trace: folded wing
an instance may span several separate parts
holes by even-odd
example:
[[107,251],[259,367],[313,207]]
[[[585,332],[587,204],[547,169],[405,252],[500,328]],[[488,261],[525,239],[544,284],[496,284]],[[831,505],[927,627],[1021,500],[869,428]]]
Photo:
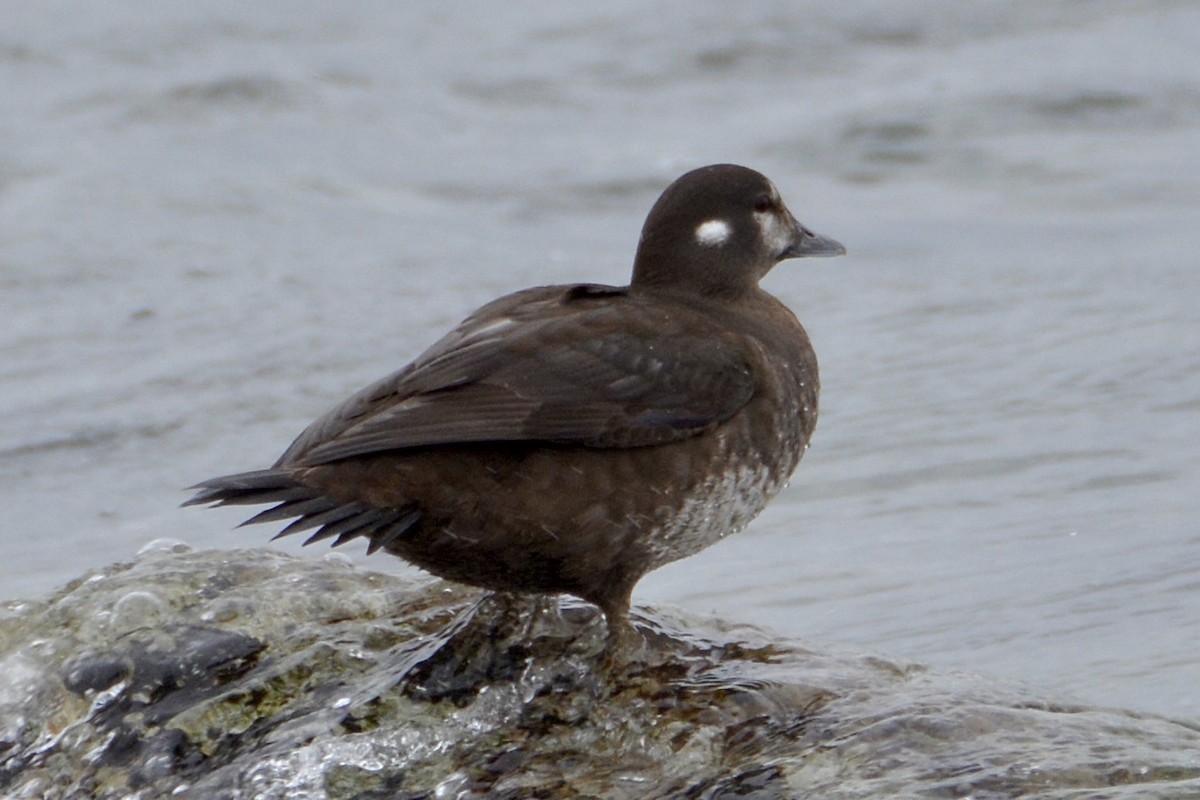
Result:
[[606,287],[554,287],[518,293],[483,308],[400,372],[369,386],[313,423],[285,453],[276,466],[308,466],[414,447],[505,441],[535,441],[596,447],[636,447],[660,444],[692,436],[729,418],[753,396],[755,389],[751,368],[753,344],[719,329],[697,330],[664,317],[660,303],[653,313],[623,290]]

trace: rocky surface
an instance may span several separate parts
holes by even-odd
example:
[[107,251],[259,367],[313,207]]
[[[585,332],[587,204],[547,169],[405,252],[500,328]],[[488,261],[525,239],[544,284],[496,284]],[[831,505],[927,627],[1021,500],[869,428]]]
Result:
[[1047,702],[1026,690],[868,656],[814,651],[754,628],[691,620],[663,610],[636,610],[637,641],[615,653],[605,651],[604,624],[591,607],[573,602],[498,598],[439,582],[418,583],[360,570],[336,554],[316,563],[262,550],[196,552],[160,541],[129,562],[72,582],[45,602],[10,601],[0,606],[0,795],[13,798],[667,798],[1175,798],[1200,797],[1200,726],[1146,715]]

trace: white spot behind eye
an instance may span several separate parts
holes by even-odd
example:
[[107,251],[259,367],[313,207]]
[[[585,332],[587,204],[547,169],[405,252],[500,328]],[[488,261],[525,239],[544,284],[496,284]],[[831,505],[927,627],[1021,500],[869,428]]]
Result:
[[702,223],[695,229],[695,236],[698,243],[704,246],[722,246],[728,241],[732,233],[731,226],[723,219],[712,219]]

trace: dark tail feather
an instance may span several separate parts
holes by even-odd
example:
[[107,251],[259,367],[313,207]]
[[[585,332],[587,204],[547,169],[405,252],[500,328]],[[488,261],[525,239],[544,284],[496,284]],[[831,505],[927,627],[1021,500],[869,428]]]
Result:
[[218,506],[285,501],[315,496],[314,491],[294,480],[285,470],[260,470],[210,479],[187,488],[199,490],[194,496],[181,505],[186,506],[212,503]]
[[393,541],[401,537],[420,520],[421,512],[415,507],[397,509],[397,515],[383,524],[376,527],[372,530],[367,553],[372,554],[378,550],[385,547]]
[[359,537],[369,539],[368,553],[373,553],[401,537],[419,522],[422,515],[413,503],[391,508],[370,507],[356,502],[340,503],[328,497],[320,490],[300,482],[287,470],[272,469],[237,474],[210,479],[189,488],[197,490],[195,495],[185,502],[184,506],[208,504],[214,507],[231,505],[278,504],[246,520],[243,525],[297,518],[272,538],[277,538],[313,528],[319,528],[303,544],[309,544],[333,537],[335,547]]

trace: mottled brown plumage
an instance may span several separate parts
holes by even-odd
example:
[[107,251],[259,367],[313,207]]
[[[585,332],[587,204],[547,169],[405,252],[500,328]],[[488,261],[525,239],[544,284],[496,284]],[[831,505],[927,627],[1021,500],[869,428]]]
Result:
[[316,528],[308,543],[334,537],[335,546],[357,537],[442,577],[497,590],[578,595],[602,608],[614,633],[623,625],[634,584],[649,570],[696,552],[749,522],[785,483],[804,452],[816,421],[818,380],[816,357],[796,317],[757,283],[782,258],[841,254],[844,248],[799,226],[768,179],[742,166],[716,165],[689,172],[669,187],[651,210],[643,230],[630,286],[539,286],[488,303],[402,370],[364,389],[308,426],[271,469],[205,480],[188,504],[278,504],[248,522],[298,518],[278,535]]

